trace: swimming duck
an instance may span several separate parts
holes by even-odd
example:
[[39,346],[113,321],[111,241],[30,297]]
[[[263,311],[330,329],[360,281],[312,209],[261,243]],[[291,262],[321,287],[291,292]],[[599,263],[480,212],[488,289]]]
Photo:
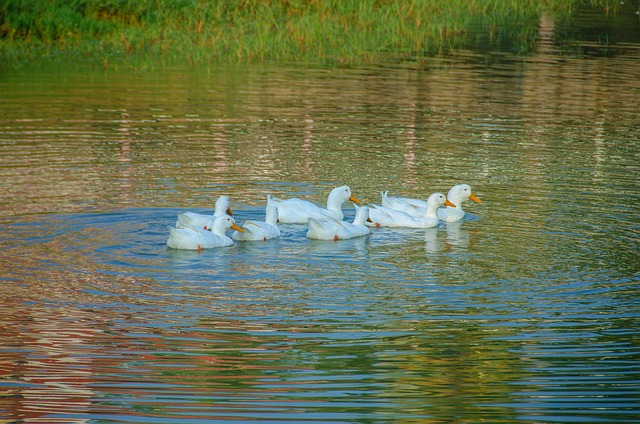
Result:
[[271,196],[267,194],[267,205],[265,211],[265,222],[249,220],[242,225],[243,232],[234,232],[232,236],[234,240],[243,241],[247,241],[266,240],[272,238],[279,237],[281,232],[277,225],[278,215],[278,210]]
[[322,208],[309,201],[293,198],[283,200],[273,197],[277,208],[279,222],[284,223],[295,223],[302,224],[307,223],[309,218],[313,218],[317,220],[321,220],[328,216],[340,221],[344,218],[341,208],[343,203],[348,200],[357,203],[361,203],[358,199],[354,197],[349,187],[345,185],[332,189],[328,197],[326,208]]
[[472,193],[471,187],[467,184],[459,184],[451,188],[448,193],[447,198],[456,207],[450,206],[438,210],[438,218],[443,221],[448,222],[454,222],[458,221],[464,217],[465,213],[462,208],[462,203],[469,199],[480,204],[481,200]]
[[398,227],[421,228],[428,228],[437,226],[439,222],[437,213],[439,208],[444,205],[455,207],[442,193],[433,193],[427,200],[425,208],[421,217],[415,217],[403,211],[390,208],[378,205],[372,205],[369,215],[372,222],[369,226],[386,227]]
[[233,244],[233,240],[225,235],[227,229],[233,229],[242,233],[243,229],[237,226],[232,218],[226,214],[215,218],[211,231],[195,227],[191,227],[177,228],[169,227],[170,235],[167,241],[167,246],[174,249],[193,250],[199,250],[218,247],[229,246]]
[[219,216],[227,215],[232,216],[233,214],[230,205],[230,201],[228,196],[223,195],[218,198],[215,204],[214,215],[208,215],[190,212],[179,213],[175,226],[177,228],[188,228],[186,227],[199,228],[211,231],[214,219]]
[[369,208],[366,206],[359,207],[355,204],[356,214],[353,223],[337,220],[331,217],[327,216],[323,219],[308,218],[308,230],[306,237],[310,239],[329,240],[333,240],[348,239],[369,234],[370,230],[365,224],[369,216]]

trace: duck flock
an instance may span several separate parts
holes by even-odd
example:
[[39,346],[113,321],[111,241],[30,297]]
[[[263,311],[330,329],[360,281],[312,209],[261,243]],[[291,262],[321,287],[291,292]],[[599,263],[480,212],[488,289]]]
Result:
[[[468,184],[460,184],[452,187],[446,196],[438,192],[432,194],[426,201],[412,198],[388,196],[388,192],[381,192],[381,205],[358,206],[359,201],[352,193],[348,186],[335,187],[328,196],[326,209],[311,202],[297,198],[281,199],[267,194],[266,214],[264,221],[247,220],[240,228],[234,220],[228,196],[220,196],[216,202],[214,215],[207,215],[191,212],[179,213],[175,226],[168,227],[170,234],[166,244],[170,248],[188,250],[199,250],[233,245],[235,241],[261,241],[278,237],[282,234],[277,223],[304,224],[308,229],[306,235],[308,239],[339,240],[363,236],[370,234],[370,227],[387,227],[428,228],[437,226],[440,221],[449,222],[459,221],[465,214],[462,208],[462,203],[468,200],[480,202]],[[344,221],[342,206],[347,201],[354,202],[356,213],[353,222]],[[231,238],[226,235],[228,230],[235,230]]]

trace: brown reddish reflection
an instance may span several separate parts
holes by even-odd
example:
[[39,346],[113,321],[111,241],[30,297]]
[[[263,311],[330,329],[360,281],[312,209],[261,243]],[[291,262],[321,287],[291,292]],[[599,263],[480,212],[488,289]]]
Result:
[[[54,414],[86,415],[91,413],[93,400],[97,395],[91,387],[95,381],[95,365],[92,357],[103,349],[95,340],[102,339],[103,329],[97,327],[92,313],[72,307],[48,307],[40,304],[29,307],[14,303],[4,306],[21,310],[21,314],[14,314],[2,318],[13,320],[4,325],[0,343],[4,348],[1,372],[3,380],[15,383],[0,400],[1,409],[8,411],[12,419],[28,422],[42,421]],[[87,422],[86,418],[70,418],[65,418],[65,422]]]

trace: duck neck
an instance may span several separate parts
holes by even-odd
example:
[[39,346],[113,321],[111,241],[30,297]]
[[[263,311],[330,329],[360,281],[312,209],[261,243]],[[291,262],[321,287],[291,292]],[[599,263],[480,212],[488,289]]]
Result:
[[218,226],[214,226],[214,227],[211,232],[218,235],[225,236],[226,236],[226,228]]
[[330,210],[337,211],[341,211],[343,201],[340,200],[333,196],[330,196],[327,201],[327,209]]
[[437,205],[432,204],[428,203],[426,207],[425,217],[430,218],[437,217],[437,212],[439,208]]
[[219,197],[215,204],[214,213],[214,217],[221,216],[226,214],[229,207],[229,203],[227,199],[223,197]]
[[462,204],[465,199],[462,198],[458,196],[451,196],[453,197],[449,198],[449,201],[455,205],[457,210],[462,210]]
[[226,236],[226,232],[227,228],[225,224],[224,219],[221,217],[217,217],[219,218],[215,219],[212,227],[211,232],[217,234],[217,235]]
[[358,212],[355,217],[353,223],[355,225],[365,225],[366,220],[367,218],[367,214],[363,212]]

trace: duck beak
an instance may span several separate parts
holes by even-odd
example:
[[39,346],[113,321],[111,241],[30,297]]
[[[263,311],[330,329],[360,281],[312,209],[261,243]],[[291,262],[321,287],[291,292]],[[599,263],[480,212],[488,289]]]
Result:
[[226,213],[231,216],[233,215],[233,213],[230,207],[226,210]]
[[447,199],[446,198],[444,205],[452,207],[454,207],[455,209],[456,205],[451,202]]
[[239,232],[244,232],[244,230],[236,224],[234,223],[231,227],[231,229],[235,230]]
[[374,222],[370,219],[372,218],[367,218],[367,220],[366,221],[370,223],[372,223]]
[[360,200],[355,197],[352,194],[349,199],[352,202],[359,204],[360,202]]
[[478,197],[473,194],[471,194],[469,198],[471,198],[469,199],[475,202],[480,203],[481,203],[481,201]]

